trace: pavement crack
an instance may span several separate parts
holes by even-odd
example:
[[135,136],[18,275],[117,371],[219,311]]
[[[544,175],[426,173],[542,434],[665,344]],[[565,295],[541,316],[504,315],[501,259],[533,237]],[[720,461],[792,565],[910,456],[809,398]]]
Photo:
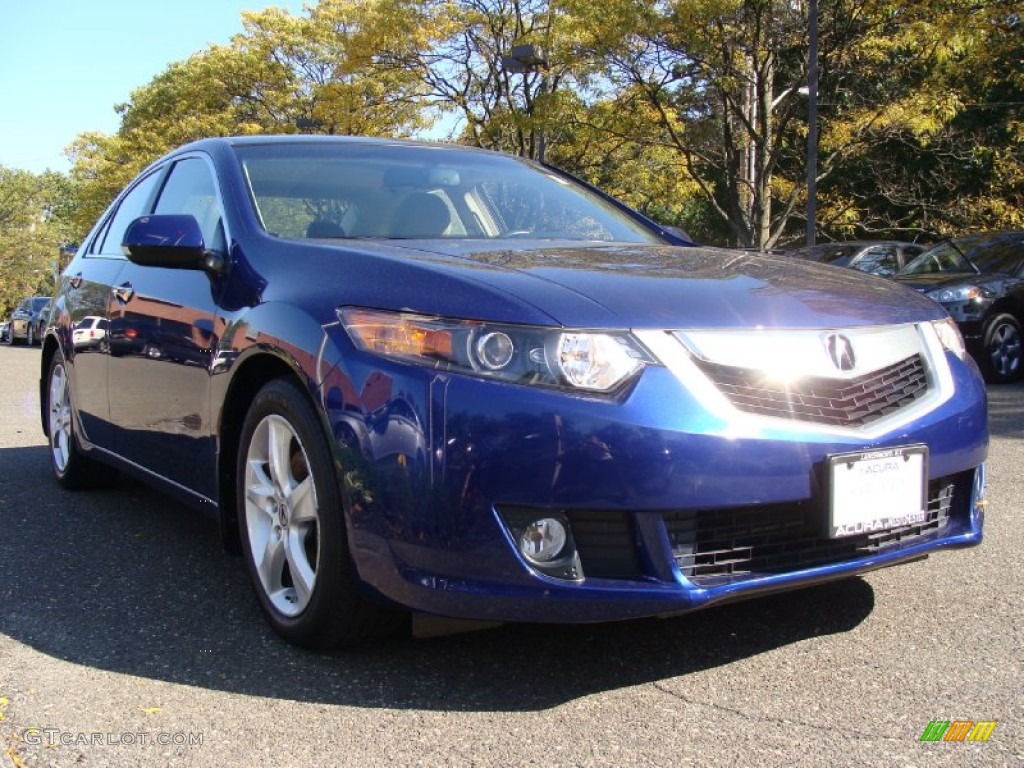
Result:
[[668,687],[663,683],[655,681],[651,684],[659,691],[690,705],[711,709],[737,716],[747,721],[779,725],[804,727],[815,731],[837,735],[843,735],[858,738],[879,740],[893,742],[905,742],[906,738],[824,725],[797,719],[789,719],[753,713],[718,703],[709,701],[696,700]]

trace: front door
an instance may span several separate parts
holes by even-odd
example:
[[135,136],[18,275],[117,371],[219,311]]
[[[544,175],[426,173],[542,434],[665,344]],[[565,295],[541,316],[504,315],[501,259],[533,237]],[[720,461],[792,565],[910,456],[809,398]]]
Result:
[[[216,284],[205,271],[140,266],[129,262],[117,278],[110,315],[109,342],[110,347],[109,398],[117,452],[155,474],[212,499],[215,495],[214,458],[215,449],[210,404],[210,378],[217,341],[215,330]],[[211,165],[199,154],[176,162],[159,194],[154,212],[158,214],[190,214],[198,220],[208,248],[226,250],[217,189]]]

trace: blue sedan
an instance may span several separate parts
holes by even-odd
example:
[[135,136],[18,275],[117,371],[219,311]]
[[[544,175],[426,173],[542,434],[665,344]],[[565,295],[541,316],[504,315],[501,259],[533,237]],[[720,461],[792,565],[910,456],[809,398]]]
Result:
[[[364,641],[413,621],[414,628],[482,621],[592,622],[677,614],[729,601],[850,576],[982,541],[987,440],[985,387],[954,323],[935,302],[891,282],[790,259],[698,247],[555,168],[499,154],[448,145],[330,137],[249,137],[203,140],[176,150],[144,170],[104,213],[63,274],[41,356],[41,416],[56,480],[70,490],[110,483],[121,470],[217,516],[226,548],[242,554],[256,598],[273,629],[295,644],[321,648]],[[98,344],[74,345],[74,330],[86,317],[107,321]]]

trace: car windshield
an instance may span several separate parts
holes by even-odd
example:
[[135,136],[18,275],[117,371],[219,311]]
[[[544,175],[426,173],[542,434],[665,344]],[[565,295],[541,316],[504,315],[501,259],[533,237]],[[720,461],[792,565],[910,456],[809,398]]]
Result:
[[940,243],[921,254],[904,267],[899,274],[922,274],[944,272],[974,272],[972,265],[965,257],[962,248],[967,245],[965,237],[956,241],[948,240]]
[[1021,269],[1024,258],[1024,235],[1012,236],[972,235],[942,242],[917,257],[902,270],[899,274],[920,274],[942,272],[969,272],[1017,274]]
[[44,308],[48,304],[50,300],[48,297],[37,297],[32,299],[31,308],[32,306],[32,311],[37,312]]
[[445,146],[406,146],[352,142],[249,145],[235,147],[260,221],[268,233],[283,238],[383,238],[387,239],[478,238],[532,238],[643,243],[663,242],[653,231],[598,194],[549,169],[518,158]]

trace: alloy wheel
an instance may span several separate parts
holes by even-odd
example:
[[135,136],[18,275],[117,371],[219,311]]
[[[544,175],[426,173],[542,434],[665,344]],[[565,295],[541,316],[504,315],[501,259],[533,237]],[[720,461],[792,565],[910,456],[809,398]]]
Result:
[[67,373],[63,363],[58,363],[52,370],[49,388],[49,430],[50,446],[54,465],[58,472],[63,472],[67,467],[71,451],[71,404]]
[[1009,378],[1015,376],[1021,366],[1022,348],[1022,340],[1020,330],[1010,323],[1002,323],[993,329],[989,350],[993,368],[1002,378]]
[[288,617],[297,616],[307,607],[315,585],[320,556],[319,547],[320,518],[313,478],[305,448],[291,424],[281,416],[273,414],[262,419],[253,433],[246,455],[244,484],[245,500],[244,504],[250,554],[263,590],[273,608]]

